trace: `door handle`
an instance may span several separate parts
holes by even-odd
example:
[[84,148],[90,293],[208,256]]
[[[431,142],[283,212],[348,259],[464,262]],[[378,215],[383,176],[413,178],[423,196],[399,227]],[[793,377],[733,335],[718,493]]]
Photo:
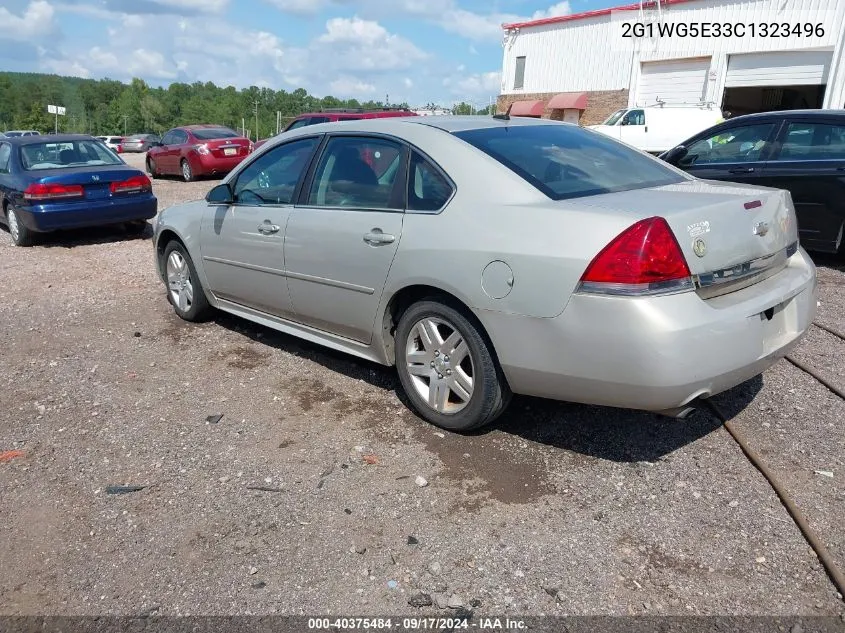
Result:
[[732,174],[735,174],[754,173],[755,169],[753,167],[749,167],[747,168],[741,168],[727,170]]
[[265,221],[265,223],[259,225],[257,228],[258,231],[263,234],[272,234],[277,232],[281,229],[278,225],[270,224],[269,221]]
[[363,238],[364,242],[372,245],[385,244],[391,243],[395,241],[395,236],[390,234],[385,234],[380,228],[374,228],[369,232],[364,234]]

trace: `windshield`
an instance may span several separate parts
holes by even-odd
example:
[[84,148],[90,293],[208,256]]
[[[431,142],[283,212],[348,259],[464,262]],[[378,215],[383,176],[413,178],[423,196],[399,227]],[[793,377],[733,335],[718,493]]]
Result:
[[23,168],[30,171],[73,167],[116,165],[123,164],[123,161],[103,144],[94,140],[79,140],[64,142],[49,142],[24,145],[20,148],[20,155]]
[[516,173],[552,199],[558,200],[645,188],[682,182],[686,178],[659,161],[621,143],[597,133],[576,126],[562,125],[527,125],[492,127],[460,132],[454,134],[489,155]]
[[196,129],[192,130],[193,136],[200,140],[210,140],[228,138],[236,138],[240,136],[238,133],[230,129],[224,128],[205,128],[201,129]]
[[619,120],[627,111],[627,109],[621,109],[611,115],[602,125],[612,126],[616,124]]

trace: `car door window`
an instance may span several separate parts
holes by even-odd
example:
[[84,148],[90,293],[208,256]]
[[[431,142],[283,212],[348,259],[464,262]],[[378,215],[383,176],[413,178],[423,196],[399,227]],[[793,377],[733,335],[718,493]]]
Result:
[[780,153],[772,160],[779,161],[816,160],[845,160],[845,125],[839,126],[823,123],[792,122],[788,125]]
[[643,110],[631,110],[626,114],[622,120],[621,125],[628,125],[645,126],[645,114]]
[[445,205],[453,193],[453,187],[439,171],[427,160],[415,150],[412,155],[410,165],[407,196],[407,208],[411,211],[437,211]]
[[348,207],[375,209],[395,208],[393,192],[402,157],[402,147],[399,143],[379,138],[349,137],[332,137],[321,157],[307,199],[307,204],[311,206]]
[[775,123],[764,123],[753,125],[743,126],[727,129],[716,134],[699,140],[691,144],[686,155],[680,162],[680,167],[690,167],[723,163],[743,163],[760,161],[768,140],[774,128]]
[[291,204],[298,183],[307,166],[312,155],[318,144],[318,138],[313,137],[293,141],[275,148],[262,155],[244,169],[238,177],[234,189],[234,198],[236,203],[258,206],[265,205]]
[[173,133],[174,137],[171,144],[176,145],[181,145],[187,143],[188,137],[187,133],[181,130],[178,130]]
[[162,145],[169,145],[174,144],[174,132],[172,131],[168,131],[164,136],[161,141]]
[[9,166],[11,154],[11,146],[7,143],[0,143],[0,173],[9,173]]

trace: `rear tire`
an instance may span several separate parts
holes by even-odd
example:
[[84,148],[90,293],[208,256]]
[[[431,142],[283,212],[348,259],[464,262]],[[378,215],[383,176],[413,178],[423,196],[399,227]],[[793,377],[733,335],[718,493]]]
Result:
[[184,182],[191,182],[195,179],[189,161],[186,159],[182,159],[181,164],[181,171]]
[[6,209],[6,221],[12,241],[15,246],[24,247],[28,247],[33,245],[35,241],[35,234],[21,222],[14,206],[9,204]]
[[180,242],[173,240],[166,247],[164,253],[164,264],[168,299],[177,315],[184,320],[192,322],[199,322],[205,320],[211,312],[211,307],[205,294],[193,263],[185,248]]
[[396,364],[401,384],[413,408],[421,417],[438,426],[455,431],[469,431],[490,424],[504,411],[510,400],[511,392],[496,359],[491,345],[475,323],[461,311],[435,298],[414,303],[401,315],[395,335]]

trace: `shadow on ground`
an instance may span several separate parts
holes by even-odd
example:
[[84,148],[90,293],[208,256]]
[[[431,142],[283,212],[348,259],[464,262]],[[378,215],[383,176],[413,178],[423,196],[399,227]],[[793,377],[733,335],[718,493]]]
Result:
[[[472,446],[479,449],[479,443],[505,434],[531,442],[613,462],[655,461],[693,442],[717,429],[722,424],[704,407],[685,420],[672,419],[645,412],[560,402],[529,397],[515,396],[509,408],[493,425],[469,434],[449,434],[455,450]],[[216,324],[241,334],[262,345],[268,345],[319,364],[332,371],[361,379],[378,388],[394,391],[405,406],[409,404],[393,369],[343,354],[272,330],[224,313],[219,313],[214,320]],[[762,378],[758,376],[728,392],[732,415],[747,406],[762,388]],[[412,432],[429,435],[436,429],[414,415],[402,417],[413,427]]]

